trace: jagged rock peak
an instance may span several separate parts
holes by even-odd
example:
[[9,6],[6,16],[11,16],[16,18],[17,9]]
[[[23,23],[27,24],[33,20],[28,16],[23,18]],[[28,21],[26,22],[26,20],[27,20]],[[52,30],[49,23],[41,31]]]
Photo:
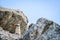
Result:
[[36,24],[32,24],[30,25],[28,30],[26,31],[24,36],[23,39],[24,40],[60,40],[60,30],[59,32],[60,28],[60,24],[59,26],[58,24],[54,22],[44,18],[41,18],[37,20]]
[[36,24],[40,23],[47,24],[53,22],[53,21],[47,19],[42,17],[43,18],[39,18],[36,23]]

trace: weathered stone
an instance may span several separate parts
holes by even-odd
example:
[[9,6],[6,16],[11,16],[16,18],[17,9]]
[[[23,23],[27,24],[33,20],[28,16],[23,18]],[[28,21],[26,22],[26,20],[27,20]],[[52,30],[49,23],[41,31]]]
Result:
[[[41,19],[38,19],[36,24],[32,24],[30,25],[28,30],[26,31],[24,36],[23,39],[23,40],[27,40],[25,39],[30,40],[60,40],[60,25],[59,25],[52,21],[48,20],[44,18],[39,18]],[[28,36],[29,36],[29,37],[28,38]]]
[[[0,27],[2,27],[3,30],[5,30],[5,31],[2,31],[0,30],[0,34],[5,32],[5,31],[8,31],[8,33],[6,35],[5,34],[3,34],[3,37],[5,37],[6,36],[6,37],[9,37],[9,36],[6,36],[7,35],[9,34],[11,38],[12,37],[12,38],[15,38],[16,37],[16,39],[20,36],[23,37],[24,32],[26,31],[28,20],[27,18],[21,10],[9,9],[7,8],[0,7]],[[12,40],[12,39],[9,39],[9,40]],[[18,34],[16,35],[16,34]],[[19,25],[18,25],[19,24]],[[5,36],[4,35],[5,35]]]
[[[22,11],[18,10],[11,9],[0,7],[0,40],[60,40],[60,25],[59,25],[56,23],[52,21],[48,20],[44,18],[39,18],[36,23],[37,24],[33,24],[33,23],[29,25],[27,25],[28,21],[27,17],[26,17]],[[28,26],[28,27],[27,28],[27,26]]]

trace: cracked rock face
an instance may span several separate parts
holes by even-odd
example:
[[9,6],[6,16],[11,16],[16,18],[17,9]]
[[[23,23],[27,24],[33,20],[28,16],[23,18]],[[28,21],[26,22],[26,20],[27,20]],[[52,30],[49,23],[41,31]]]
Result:
[[37,20],[36,24],[32,24],[30,25],[28,30],[26,31],[24,35],[23,40],[60,40],[60,25],[59,25],[52,21],[48,20],[44,18],[41,18]]
[[[6,8],[0,7],[0,26],[1,28],[0,29],[1,29],[2,27],[2,31],[0,30],[0,34],[0,38],[4,39],[5,40],[4,38],[5,38],[6,35],[6,39],[7,38],[6,40],[13,40],[14,39],[8,39],[10,38],[14,38],[18,39],[19,37],[22,38],[25,31],[27,27],[28,19],[27,18],[21,10],[10,9]],[[5,33],[6,33],[7,34],[5,34]]]

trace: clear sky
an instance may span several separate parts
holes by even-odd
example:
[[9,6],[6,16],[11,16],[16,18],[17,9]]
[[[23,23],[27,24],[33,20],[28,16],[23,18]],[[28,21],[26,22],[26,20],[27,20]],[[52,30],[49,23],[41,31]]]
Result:
[[29,23],[35,23],[37,20],[38,19],[42,17],[46,18],[55,22],[59,24],[60,24],[60,0],[0,0],[0,6],[6,7],[9,8],[19,9],[23,11],[26,16],[28,17],[29,21]]

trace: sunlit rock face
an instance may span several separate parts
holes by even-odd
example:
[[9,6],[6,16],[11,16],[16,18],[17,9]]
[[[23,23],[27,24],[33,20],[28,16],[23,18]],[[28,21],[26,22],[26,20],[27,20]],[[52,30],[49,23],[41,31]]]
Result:
[[32,24],[30,25],[28,30],[26,31],[24,35],[23,40],[60,40],[60,25],[59,25],[56,23],[52,21],[48,20],[44,18],[41,18],[37,20],[36,24]]
[[28,19],[27,18],[21,10],[10,9],[6,8],[0,7],[0,40],[60,40],[60,25],[59,25],[56,23],[47,19],[43,18],[39,18],[35,24],[33,23],[29,25],[28,24]]
[[[10,34],[9,35],[11,36],[9,37],[15,37],[13,38],[17,37],[19,38],[20,37],[18,36],[23,37],[24,32],[26,31],[28,20],[27,18],[22,11],[18,9],[16,11],[15,9],[11,9],[0,7],[0,27],[5,31],[2,31],[0,29],[0,35],[1,33],[2,32],[3,33],[6,31],[8,31],[6,35]],[[2,35],[4,36],[5,34]],[[12,40],[11,38],[10,40]],[[19,25],[18,26],[18,24],[19,24]],[[1,37],[2,36],[0,36],[0,37]],[[8,37],[9,36],[7,36],[7,37]],[[18,38],[16,38],[16,39],[17,39]],[[8,39],[7,38],[7,40],[8,40]]]

